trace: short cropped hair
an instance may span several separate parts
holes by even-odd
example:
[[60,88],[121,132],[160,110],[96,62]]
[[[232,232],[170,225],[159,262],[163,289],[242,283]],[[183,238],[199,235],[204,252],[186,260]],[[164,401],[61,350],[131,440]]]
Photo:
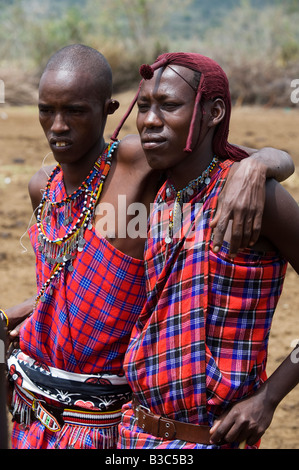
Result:
[[112,73],[111,68],[106,58],[97,50],[85,45],[79,44],[75,44],[64,47],[51,56],[46,65],[43,74],[51,70],[64,70],[74,72],[81,70],[88,73],[95,85],[95,89],[99,91],[99,99],[110,98],[112,93]]

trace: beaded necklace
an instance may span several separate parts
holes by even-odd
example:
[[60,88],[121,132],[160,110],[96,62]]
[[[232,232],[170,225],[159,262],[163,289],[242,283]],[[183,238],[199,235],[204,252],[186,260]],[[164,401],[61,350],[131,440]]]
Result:
[[[76,259],[76,253],[83,251],[85,243],[84,234],[86,229],[92,230],[92,221],[94,214],[95,208],[102,192],[103,186],[110,169],[112,160],[112,155],[119,143],[118,141],[109,145],[95,163],[87,178],[83,181],[79,188],[70,195],[59,201],[52,200],[50,192],[51,185],[55,177],[61,170],[59,163],[51,173],[47,183],[43,197],[37,211],[37,226],[39,234],[38,239],[39,244],[38,249],[45,257],[48,262],[54,266],[50,276],[44,284],[36,298],[36,304],[40,299],[43,303],[46,299],[44,294],[47,288],[58,276],[62,269],[66,268],[69,272],[73,272],[72,260]],[[51,214],[56,213],[56,223],[58,226],[70,226],[63,237],[51,238],[47,233],[51,232]],[[81,211],[79,216],[73,225],[69,225],[73,222],[72,214],[74,202],[80,203],[80,198],[82,199],[81,204]],[[102,161],[105,165],[101,172]],[[63,214],[58,212],[63,207]]]
[[175,232],[174,228],[181,224],[181,207],[184,202],[187,202],[194,193],[198,192],[202,184],[208,185],[211,181],[210,174],[213,170],[218,162],[218,159],[215,155],[208,167],[204,170],[202,174],[188,183],[189,184],[182,189],[177,191],[173,184],[169,181],[166,190],[166,196],[169,197],[173,191],[176,195],[173,210],[170,211],[169,216],[169,222],[167,232],[165,238],[165,242],[168,246],[172,241],[174,232]]

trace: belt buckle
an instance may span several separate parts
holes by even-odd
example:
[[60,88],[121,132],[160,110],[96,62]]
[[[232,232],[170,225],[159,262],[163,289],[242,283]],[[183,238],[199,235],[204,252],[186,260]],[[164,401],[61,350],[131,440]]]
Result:
[[139,403],[136,405],[135,410],[136,424],[143,429],[145,428],[145,423],[142,423],[141,421],[141,417],[139,413],[140,411],[144,413],[142,416],[145,421],[145,414],[151,414],[151,413],[150,409],[143,405]]
[[151,412],[149,408],[141,404],[139,404],[138,407],[140,409],[143,411],[144,411],[149,414],[151,414]]
[[34,399],[32,405],[32,409],[36,418],[49,430],[53,432],[57,432],[61,430],[61,427],[56,418],[42,405],[40,401],[35,398]]

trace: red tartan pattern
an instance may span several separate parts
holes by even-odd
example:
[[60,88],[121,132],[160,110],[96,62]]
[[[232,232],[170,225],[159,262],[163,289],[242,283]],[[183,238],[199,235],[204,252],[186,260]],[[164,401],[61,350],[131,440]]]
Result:
[[[190,423],[212,425],[214,420],[228,404],[250,394],[261,385],[266,378],[265,372],[268,338],[273,314],[281,292],[287,264],[277,253],[259,253],[248,249],[240,252],[234,260],[228,257],[228,247],[225,243],[219,254],[212,253],[210,221],[216,208],[217,198],[225,180],[228,169],[232,162],[226,161],[214,172],[209,186],[202,189],[190,202],[192,207],[184,221],[184,234],[194,219],[196,228],[187,241],[180,237],[173,242],[167,255],[165,239],[156,235],[163,233],[160,226],[167,224],[169,213],[159,210],[159,204],[172,200],[166,194],[166,183],[159,193],[151,216],[149,236],[145,254],[147,301],[134,329],[125,360],[125,369],[129,384],[141,403],[157,414]],[[190,447],[190,444],[175,441],[162,443],[160,439],[144,434],[134,423],[131,410],[126,406],[126,412],[120,431],[121,447]],[[201,203],[202,207],[198,211],[194,203]],[[193,444],[194,449],[202,445]]]
[[70,449],[115,449],[117,444],[118,435],[117,434],[117,427],[109,426],[109,433],[107,436],[107,430],[90,426],[83,427],[79,428],[73,425],[65,425],[62,433],[57,434],[50,431],[37,420],[32,423],[30,427],[25,429],[23,425],[13,423],[12,435],[11,440],[12,449]]
[[[70,271],[66,267],[44,292],[45,302],[39,301],[33,313],[27,320],[20,332],[20,347],[24,353],[45,365],[51,366],[65,371],[86,374],[97,374],[106,373],[123,375],[123,360],[132,329],[140,313],[145,301],[144,264],[142,260],[134,259],[117,250],[92,227],[88,227],[84,233],[85,244],[82,252],[78,251],[75,259],[71,261],[74,269]],[[85,424],[81,419],[77,424],[74,420],[70,424],[67,419],[63,429],[58,433],[53,433],[37,420],[25,427],[14,422],[12,434],[12,448],[37,449],[72,448],[115,448],[118,437],[117,428],[120,417],[120,412],[111,415],[113,419],[103,420],[100,425],[93,426],[89,423]],[[36,224],[28,231],[36,256],[37,293],[50,276],[53,268],[39,249],[38,230]],[[45,227],[49,239],[61,238],[68,232],[68,226],[63,226],[64,214],[63,206],[58,212],[58,224],[56,220],[56,214],[52,211],[51,224]],[[61,171],[53,179],[50,190],[54,202],[66,199],[66,195]],[[73,220],[79,219],[84,193],[73,202],[72,213]],[[101,171],[104,172],[105,158],[101,163]]]
[[[144,261],[129,257],[115,248],[93,228],[85,230],[84,238],[86,242],[82,252],[78,252],[76,257],[72,262],[74,269],[71,273],[64,269],[55,283],[47,288],[44,302],[39,301],[35,310],[22,329],[20,336],[20,346],[23,352],[47,365],[71,372],[88,373],[110,372],[117,375],[123,371],[123,359],[132,329],[145,301]],[[37,225],[33,225],[29,233],[36,256],[37,291],[50,276],[52,267],[38,249],[39,245]],[[63,181],[62,172],[58,172],[52,184],[53,200],[60,201],[66,197]],[[59,233],[53,216],[49,230],[52,238],[63,237],[68,228],[59,223]],[[81,208],[74,205],[72,215],[74,219],[78,218]],[[100,169],[103,171],[105,160],[103,159]]]

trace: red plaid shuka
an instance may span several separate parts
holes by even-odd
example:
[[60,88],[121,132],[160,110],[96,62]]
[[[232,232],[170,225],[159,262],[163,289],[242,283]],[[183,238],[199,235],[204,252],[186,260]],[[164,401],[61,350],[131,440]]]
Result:
[[[144,263],[117,250],[93,228],[86,228],[84,236],[85,244],[82,252],[78,251],[72,263],[74,269],[71,273],[65,268],[61,273],[57,283],[51,284],[47,290],[45,302],[39,302],[33,314],[27,321],[25,327],[21,330],[20,345],[23,352],[47,365],[71,372],[85,373],[109,372],[117,374],[122,372],[123,360],[132,328],[138,317],[145,300]],[[32,244],[36,254],[36,270],[38,291],[49,277],[53,267],[39,250],[38,232],[36,224],[29,231]],[[62,172],[58,172],[51,186],[54,201],[60,201],[66,197]],[[73,205],[73,220],[79,217],[82,205]],[[57,234],[54,220],[51,227],[53,238],[62,237],[64,233]],[[106,159],[102,157],[101,170],[103,171]],[[58,223],[59,230],[66,231],[62,223]]]
[[[47,288],[43,301],[39,301],[33,313],[27,320],[20,332],[20,347],[23,353],[41,364],[42,368],[50,367],[76,374],[110,374],[121,377],[123,373],[123,360],[132,329],[140,313],[145,301],[144,264],[142,260],[135,259],[117,250],[92,227],[87,227],[84,234],[85,243],[82,252],[78,251],[76,258],[72,260],[73,270],[63,269],[57,279]],[[76,437],[76,445],[95,447],[95,432],[90,425],[87,429],[74,429],[60,437],[47,430],[39,421],[35,421],[26,432],[16,424],[13,428],[13,445],[28,448],[54,448],[59,440],[62,449],[70,444],[70,436]],[[29,233],[36,256],[36,271],[38,292],[50,275],[53,268],[39,249],[38,230],[35,224]],[[55,176],[50,188],[54,201],[66,199],[62,171]],[[62,237],[68,228],[52,219],[49,228],[52,238]],[[78,219],[82,205],[82,200],[73,202],[73,221]],[[97,437],[100,446],[102,438],[107,440],[105,435]],[[101,162],[101,172],[104,168],[105,157]],[[61,401],[69,397],[61,393]],[[83,387],[78,386],[78,397]],[[114,397],[118,393],[115,388]]]
[[[247,248],[232,260],[228,255],[228,246],[226,242],[218,254],[212,252],[210,222],[215,210],[218,196],[222,188],[231,162],[227,160],[214,170],[210,184],[194,196],[183,212],[182,234],[166,247],[165,232],[169,219],[169,210],[165,210],[166,205],[173,209],[174,194],[168,196],[167,181],[160,191],[151,215],[149,236],[145,254],[145,268],[147,292],[147,301],[134,329],[125,360],[125,369],[129,384],[141,403],[155,413],[173,419],[196,424],[212,425],[215,418],[231,403],[254,392],[266,379],[265,371],[268,340],[272,317],[281,292],[287,263],[276,253],[260,253]],[[128,448],[203,448],[203,445],[183,442],[162,440],[145,433],[137,426],[130,405],[125,405],[123,419],[120,429],[120,447]]]

